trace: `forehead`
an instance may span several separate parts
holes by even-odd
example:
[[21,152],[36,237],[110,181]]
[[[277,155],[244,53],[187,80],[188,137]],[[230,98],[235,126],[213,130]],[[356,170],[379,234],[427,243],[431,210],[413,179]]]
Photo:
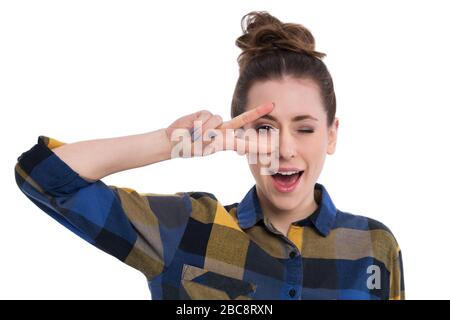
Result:
[[280,119],[290,118],[299,114],[309,114],[319,119],[325,117],[326,115],[322,105],[319,88],[313,80],[307,79],[300,79],[288,77],[282,79],[274,80],[269,80],[255,83],[250,89],[248,93],[248,110],[267,102],[273,101],[277,105],[270,114]]

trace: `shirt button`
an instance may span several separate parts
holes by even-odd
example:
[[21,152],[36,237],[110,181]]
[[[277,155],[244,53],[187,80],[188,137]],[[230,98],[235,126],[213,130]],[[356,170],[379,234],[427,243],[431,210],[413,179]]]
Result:
[[289,255],[290,258],[292,259],[296,257],[296,252],[295,251],[291,251]]
[[292,288],[291,290],[290,288],[289,295],[292,297],[294,297],[296,293],[296,290]]

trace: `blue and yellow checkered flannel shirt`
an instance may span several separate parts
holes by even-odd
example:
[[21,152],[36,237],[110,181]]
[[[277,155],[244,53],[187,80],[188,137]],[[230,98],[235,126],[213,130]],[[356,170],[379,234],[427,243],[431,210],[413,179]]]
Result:
[[292,224],[286,236],[275,229],[262,213],[254,185],[239,204],[222,205],[213,194],[205,192],[180,192],[172,194],[140,193],[130,188],[107,185],[100,180],[93,181],[80,176],[51,150],[65,143],[45,136],[39,136],[37,144],[19,156],[15,169],[15,177],[20,190],[38,207],[67,228],[93,245],[143,273],[146,277],[153,299],[326,299],[404,299],[404,281],[401,251],[391,231],[383,224],[372,219],[343,212],[336,208],[324,186],[317,183],[315,187],[315,199],[319,205],[317,210],[307,218]]

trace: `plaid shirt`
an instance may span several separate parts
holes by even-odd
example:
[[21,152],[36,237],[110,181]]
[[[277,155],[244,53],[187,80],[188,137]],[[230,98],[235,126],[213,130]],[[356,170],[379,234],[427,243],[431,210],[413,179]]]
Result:
[[323,185],[315,184],[315,199],[320,206],[312,215],[291,225],[287,236],[276,230],[262,213],[254,185],[240,203],[223,206],[213,194],[205,192],[180,192],[172,194],[139,193],[132,189],[106,185],[100,180],[94,181],[81,177],[50,150],[65,143],[40,135],[38,143],[19,157],[15,169],[15,177],[20,190],[38,207],[76,234],[97,247],[143,273],[147,278],[153,299],[404,299],[404,284],[401,251],[393,235],[385,225],[372,219],[347,213],[337,210]]

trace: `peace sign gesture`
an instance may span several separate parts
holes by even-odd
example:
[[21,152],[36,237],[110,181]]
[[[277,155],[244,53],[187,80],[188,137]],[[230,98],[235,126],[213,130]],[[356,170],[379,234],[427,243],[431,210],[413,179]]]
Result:
[[[258,136],[256,133],[248,135],[243,133],[242,127],[271,112],[274,107],[274,103],[266,103],[243,113],[224,123],[219,115],[214,115],[205,109],[183,117],[177,120],[166,129],[167,136],[171,142],[172,150],[172,157],[181,157],[204,156],[223,150],[233,150],[241,154],[252,152],[263,153],[271,153],[271,146],[266,142],[261,145],[258,141]],[[178,137],[183,137],[184,142],[181,146]],[[190,141],[186,144],[187,135],[189,135]],[[181,148],[183,152],[179,152]]]

